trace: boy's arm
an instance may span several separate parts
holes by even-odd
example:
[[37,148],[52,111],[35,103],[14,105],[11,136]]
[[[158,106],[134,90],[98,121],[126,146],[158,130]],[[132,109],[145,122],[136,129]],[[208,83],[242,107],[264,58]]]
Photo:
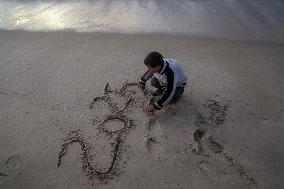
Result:
[[141,77],[139,82],[141,85],[145,85],[147,80],[149,80],[151,77],[152,79],[152,77],[154,74],[148,71],[146,72],[145,73],[142,77]]
[[176,90],[177,82],[175,75],[174,77],[174,72],[170,69],[166,72],[167,84],[166,88],[159,100],[154,104],[153,104],[156,109],[160,109],[164,107],[165,105],[169,103],[174,95]]

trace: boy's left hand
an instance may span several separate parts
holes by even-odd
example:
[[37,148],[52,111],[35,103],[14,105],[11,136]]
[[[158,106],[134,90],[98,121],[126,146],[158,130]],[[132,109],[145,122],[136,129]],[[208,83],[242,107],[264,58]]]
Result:
[[154,112],[155,108],[154,105],[150,104],[150,106],[149,104],[145,110],[147,112]]

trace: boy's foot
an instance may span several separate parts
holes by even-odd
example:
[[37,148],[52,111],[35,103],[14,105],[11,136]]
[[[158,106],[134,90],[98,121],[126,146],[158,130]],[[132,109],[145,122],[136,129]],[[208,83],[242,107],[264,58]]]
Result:
[[163,90],[158,88],[157,90],[156,90],[151,93],[153,96],[157,96],[162,95],[163,91]]

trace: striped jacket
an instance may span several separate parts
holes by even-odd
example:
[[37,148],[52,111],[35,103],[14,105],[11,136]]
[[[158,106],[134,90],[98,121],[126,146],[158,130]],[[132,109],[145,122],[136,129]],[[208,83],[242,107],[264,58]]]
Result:
[[183,87],[185,86],[187,81],[187,77],[184,72],[181,66],[177,61],[170,59],[164,59],[164,64],[161,69],[159,73],[154,73],[154,74],[148,71],[142,76],[139,82],[139,83],[144,84],[146,84],[146,81],[153,77],[153,76],[157,78],[159,82],[160,85],[165,88],[164,92],[160,98],[154,105],[156,109],[160,109],[170,102],[174,95],[177,87]]

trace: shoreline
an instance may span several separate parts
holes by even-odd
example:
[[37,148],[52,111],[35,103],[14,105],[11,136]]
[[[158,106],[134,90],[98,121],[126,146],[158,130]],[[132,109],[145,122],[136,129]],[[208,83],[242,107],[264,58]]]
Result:
[[275,40],[270,40],[268,39],[264,40],[260,38],[239,37],[235,36],[229,35],[225,38],[223,34],[219,34],[223,36],[211,36],[200,34],[190,34],[179,32],[134,32],[126,33],[123,31],[119,32],[119,31],[115,32],[109,31],[110,32],[104,31],[91,31],[87,32],[81,31],[77,31],[74,29],[52,30],[40,30],[36,31],[17,29],[0,29],[0,32],[9,33],[22,33],[20,32],[27,33],[48,34],[59,34],[61,33],[85,35],[118,35],[125,36],[123,35],[134,36],[159,36],[175,38],[184,38],[193,40],[210,41],[220,41],[238,43],[242,43],[263,45],[267,44],[268,45],[276,45],[283,46],[284,44],[284,37],[283,39]]

